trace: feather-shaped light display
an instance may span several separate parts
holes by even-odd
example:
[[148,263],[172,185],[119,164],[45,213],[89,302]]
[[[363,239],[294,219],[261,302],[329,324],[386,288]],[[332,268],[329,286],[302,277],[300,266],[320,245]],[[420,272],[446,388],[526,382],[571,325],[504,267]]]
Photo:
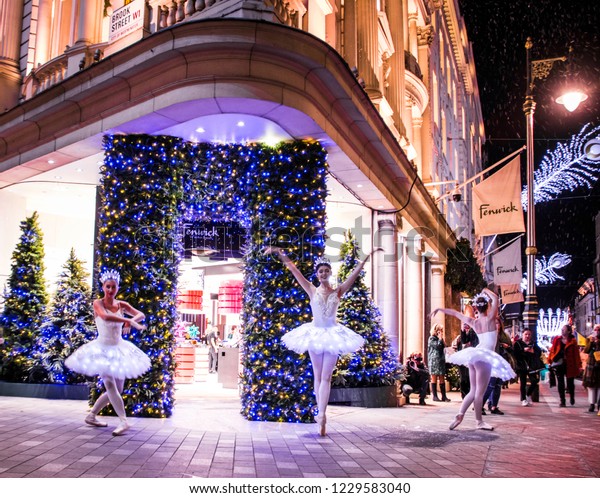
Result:
[[[592,127],[588,122],[578,134],[574,135],[568,143],[560,142],[553,151],[548,151],[544,157],[539,167],[534,173],[534,204],[546,202],[556,198],[566,190],[570,191],[578,187],[584,187],[591,188],[597,179],[600,172],[600,158],[585,154],[584,147],[589,141],[600,137],[600,126]],[[522,192],[522,201],[523,209],[527,211],[527,185]]]
[[[556,272],[556,270],[564,267],[571,263],[571,256],[563,253],[555,253],[548,258],[547,260],[545,256],[538,257],[535,262],[535,277],[536,285],[551,284],[557,280],[564,280],[564,278]],[[521,283],[521,289],[524,291],[527,287],[527,273],[523,273],[524,277]]]

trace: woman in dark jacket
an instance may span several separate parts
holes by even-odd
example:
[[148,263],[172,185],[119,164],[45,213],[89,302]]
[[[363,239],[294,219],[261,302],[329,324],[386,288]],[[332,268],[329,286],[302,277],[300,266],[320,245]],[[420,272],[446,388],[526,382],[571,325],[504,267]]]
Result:
[[[543,366],[541,358],[541,350],[537,344],[533,341],[531,332],[528,328],[523,331],[523,337],[515,342],[513,349],[516,362],[516,371],[519,377],[521,400],[522,406],[532,406],[532,401],[531,396],[537,387],[539,382],[539,372]],[[529,379],[529,387],[526,386]]]
[[[427,360],[431,377],[431,388],[433,401],[451,401],[446,395],[445,380],[446,373],[445,354],[445,345],[443,339],[443,326],[439,324],[434,324],[430,332],[430,336],[428,342]],[[442,400],[438,399],[437,389],[438,384],[442,395]]]
[[588,338],[584,353],[589,354],[583,376],[583,386],[587,389],[588,395],[588,401],[590,404],[589,411],[594,412],[597,406],[599,417],[600,415],[600,359],[596,359],[596,355],[600,355],[600,324],[595,325],[591,336]]
[[554,370],[557,380],[557,385],[561,402],[560,403],[561,408],[566,406],[565,389],[565,376],[566,378],[566,386],[569,392],[571,405],[575,405],[575,388],[574,381],[581,371],[582,365],[578,345],[570,325],[566,324],[561,328],[561,335],[555,337],[552,342],[548,357],[548,361],[550,365]]

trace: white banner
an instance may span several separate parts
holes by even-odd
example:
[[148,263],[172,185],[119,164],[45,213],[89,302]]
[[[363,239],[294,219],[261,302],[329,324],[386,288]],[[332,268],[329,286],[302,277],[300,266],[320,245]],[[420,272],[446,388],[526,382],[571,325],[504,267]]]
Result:
[[136,30],[143,28],[144,20],[144,16],[145,0],[134,0],[126,5],[115,10],[111,16],[110,21],[109,42],[113,42],[131,33]]
[[520,284],[513,284],[509,285],[504,285],[500,287],[502,303],[505,304],[515,303],[524,301],[524,296],[520,289]]
[[493,281],[496,285],[519,284],[522,280],[521,242],[519,238],[502,250],[492,255],[493,274],[494,278]]
[[525,232],[524,215],[521,200],[520,157],[518,156],[499,171],[477,185],[473,187],[473,217],[476,235],[481,236],[508,233]]

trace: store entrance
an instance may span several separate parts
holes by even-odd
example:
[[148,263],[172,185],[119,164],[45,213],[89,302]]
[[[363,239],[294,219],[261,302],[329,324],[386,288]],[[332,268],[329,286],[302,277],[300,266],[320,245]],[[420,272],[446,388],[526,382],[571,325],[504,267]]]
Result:
[[176,343],[175,356],[176,360],[175,383],[178,391],[187,395],[220,396],[224,391],[237,392],[242,369],[240,360],[241,330],[240,316],[242,309],[243,287],[242,263],[240,247],[245,243],[245,231],[235,224],[202,221],[183,223],[183,255],[180,266],[180,276],[178,281],[177,314],[178,318],[174,334]]

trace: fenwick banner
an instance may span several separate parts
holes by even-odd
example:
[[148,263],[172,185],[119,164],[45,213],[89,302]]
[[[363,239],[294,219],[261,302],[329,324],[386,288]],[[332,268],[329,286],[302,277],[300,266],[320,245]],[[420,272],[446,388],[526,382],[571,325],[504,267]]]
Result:
[[492,259],[494,282],[497,285],[520,284],[522,277],[521,244],[520,238],[500,251],[492,255]]
[[500,291],[502,302],[503,304],[507,304],[519,302],[523,302],[524,298],[523,294],[520,288],[520,284],[511,284],[507,285],[500,286],[501,293]]
[[473,217],[476,235],[480,236],[511,233],[525,232],[524,215],[521,200],[520,159],[518,155],[506,166],[477,185],[473,187]]

